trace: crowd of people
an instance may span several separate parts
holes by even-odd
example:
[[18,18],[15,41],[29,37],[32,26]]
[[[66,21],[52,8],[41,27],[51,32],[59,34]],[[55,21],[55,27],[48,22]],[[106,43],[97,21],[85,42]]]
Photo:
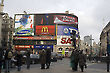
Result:
[[12,65],[12,59],[15,58],[16,58],[16,65],[18,69],[18,71],[20,71],[22,63],[22,53],[21,55],[20,51],[12,52],[12,50],[7,48],[5,49],[0,48],[0,73],[1,73],[1,70],[4,69],[5,71],[5,73],[10,73],[10,69]]
[[[10,73],[10,69],[12,65],[12,60],[13,58],[18,71],[21,71],[21,67],[23,62],[22,63],[23,57],[23,56],[19,50],[17,50],[14,52],[10,49],[7,48],[5,49],[0,48],[0,73],[1,73],[1,70],[4,69],[5,71],[5,73]],[[45,49],[42,50],[38,53],[40,53],[40,59],[41,69],[49,69],[51,61],[51,50],[49,49],[43,50]],[[30,60],[30,55],[32,51],[31,50],[27,50],[26,53],[26,61],[27,69],[30,69],[31,59]]]
[[70,66],[71,66],[73,71],[77,71],[78,69],[78,63],[82,73],[84,70],[84,68],[87,68],[86,61],[86,56],[87,55],[83,54],[83,50],[81,50],[73,49],[72,53],[70,57]]

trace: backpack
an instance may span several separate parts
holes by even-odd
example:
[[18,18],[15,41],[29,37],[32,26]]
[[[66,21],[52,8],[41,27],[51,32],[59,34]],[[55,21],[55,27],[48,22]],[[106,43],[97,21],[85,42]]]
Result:
[[11,51],[9,51],[8,54],[8,58],[12,58],[13,55]]

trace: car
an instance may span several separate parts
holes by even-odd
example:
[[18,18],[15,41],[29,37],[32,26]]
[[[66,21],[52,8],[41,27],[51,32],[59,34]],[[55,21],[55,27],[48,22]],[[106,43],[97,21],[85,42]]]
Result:
[[51,52],[51,62],[57,62],[57,53],[53,52]]
[[40,59],[39,54],[30,54],[31,64],[38,64]]
[[62,60],[63,58],[62,54],[57,54],[57,59]]
[[27,59],[26,55],[26,51],[20,51],[20,53],[21,53],[23,57],[22,60],[22,64],[26,64],[26,57]]

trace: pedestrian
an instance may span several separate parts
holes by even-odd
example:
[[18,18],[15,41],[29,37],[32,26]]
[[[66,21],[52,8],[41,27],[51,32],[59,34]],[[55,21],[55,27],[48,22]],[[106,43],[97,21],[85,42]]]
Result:
[[1,47],[0,48],[0,73],[1,73],[2,67],[3,55],[3,51]]
[[79,54],[79,66],[81,70],[82,73],[84,71],[84,67],[86,63],[86,58],[84,54],[83,55],[83,50],[81,50]]
[[11,62],[11,59],[13,55],[11,49],[6,48],[5,57],[5,66],[6,64],[5,68],[5,72],[8,73],[10,72],[10,68],[11,64],[10,66]]
[[74,54],[74,64],[75,68],[74,66],[75,69],[73,70],[77,71],[78,69],[79,56],[79,50],[75,49]]
[[27,50],[26,59],[27,69],[30,69],[30,60],[31,62],[30,57],[30,50]]
[[44,49],[42,49],[40,55],[40,57],[41,69],[45,69],[46,59],[46,53]]
[[109,68],[110,60],[110,54],[108,52],[107,55],[106,59],[107,67],[107,72],[109,72]]
[[75,52],[74,54],[74,48],[70,56],[70,67],[72,67],[72,70],[75,71],[75,67],[74,56]]
[[47,68],[45,69],[49,69],[51,61],[51,51],[52,50],[48,49],[46,51],[46,64]]
[[18,71],[22,70],[21,69],[22,63],[22,53],[21,55],[20,51],[18,51],[16,56],[17,64]]

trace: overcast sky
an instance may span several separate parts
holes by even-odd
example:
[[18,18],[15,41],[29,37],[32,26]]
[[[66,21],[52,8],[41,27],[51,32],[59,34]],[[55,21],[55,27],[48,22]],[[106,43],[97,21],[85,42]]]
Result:
[[70,12],[70,13],[74,13],[77,17],[78,15],[79,21],[79,29],[81,38],[82,40],[84,36],[88,35],[92,35],[94,40],[94,41],[98,42],[99,40],[100,34],[102,30],[107,24],[110,20],[110,0],[4,0],[4,12],[8,13],[9,15],[10,16],[14,18],[14,14],[20,13],[24,13],[22,12],[25,11],[28,13],[63,13],[67,10],[71,11]]

